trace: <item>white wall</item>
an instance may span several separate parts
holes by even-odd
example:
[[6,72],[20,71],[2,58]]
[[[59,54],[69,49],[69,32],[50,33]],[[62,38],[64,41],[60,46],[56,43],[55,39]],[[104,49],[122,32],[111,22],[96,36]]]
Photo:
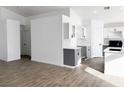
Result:
[[7,36],[6,25],[6,21],[0,21],[0,59],[3,60],[7,60]]
[[7,42],[8,42],[7,39],[7,19],[9,19],[18,20],[21,24],[25,24],[25,17],[24,17],[13,12],[9,10],[2,7],[0,7],[0,25],[1,23],[0,28],[0,36],[1,34],[0,39],[0,45],[1,43],[0,48],[0,59],[3,60],[7,61],[8,57],[7,59],[7,47],[8,49]]
[[81,18],[76,12],[73,8],[70,8],[70,22],[75,25],[78,26],[78,25],[82,25],[82,19]]
[[7,61],[11,61],[15,60],[20,59],[20,22],[15,20],[7,20]]
[[[63,36],[62,34],[63,40],[62,38],[63,42],[63,48],[70,47],[76,47],[77,45],[76,40],[75,39],[77,38],[72,38],[74,39],[71,38],[72,32],[72,25],[71,20],[69,16],[62,15],[62,28]],[[67,24],[68,22],[68,26],[69,27],[64,27],[66,22]],[[68,35],[68,38],[66,38],[65,40],[64,35]],[[68,34],[65,32],[66,31],[68,31]],[[66,30],[64,29],[66,28]]]
[[58,15],[64,15],[62,14],[69,16],[70,16],[69,10],[70,12],[69,8],[61,10],[58,11],[54,11],[46,13],[33,16],[27,17],[26,20],[26,25],[30,26],[31,20],[33,19],[37,19],[38,18],[51,16]]
[[6,61],[10,61],[18,59],[20,59],[20,23],[18,21],[12,20],[8,20],[4,21],[0,21],[2,22],[1,25],[2,26],[0,30],[1,38],[0,36],[1,40],[1,46],[0,55],[1,53],[0,59]]
[[104,13],[103,18],[104,22],[107,23],[120,22],[124,22],[124,14],[123,10],[117,9],[119,10],[116,9],[112,11],[108,11],[107,13]]
[[82,7],[78,6],[80,7],[73,7],[74,10],[79,14],[82,19],[83,20],[87,20],[85,19],[89,20],[98,18],[105,21],[103,22],[105,23],[120,22],[124,22],[124,9],[120,9],[121,6],[112,6],[111,5],[110,10],[106,10],[105,12],[104,7],[105,6],[82,6],[84,7],[80,6]]
[[26,18],[25,17],[18,14],[12,11],[2,7],[0,7],[1,13],[1,19],[5,21],[7,19],[11,19],[20,21],[21,26],[22,25],[25,25],[25,22]]
[[[63,38],[63,47],[77,47],[77,34],[78,34],[79,30],[78,28],[80,25],[82,25],[82,21],[81,18],[79,16],[72,8],[69,9],[69,14],[70,16],[63,16],[63,24],[68,22],[69,23],[69,36],[70,38],[69,39],[65,39]],[[75,37],[74,38],[71,38],[71,35],[72,35],[72,27],[74,25],[75,26]],[[65,31],[63,30],[63,32]],[[64,28],[64,26],[63,27]],[[63,34],[64,35],[64,34]],[[64,36],[63,37],[64,37]]]
[[77,45],[78,44],[80,46],[91,46],[91,20],[84,20],[82,25],[86,28],[87,36],[87,38],[83,39],[78,39]]
[[[1,31],[3,30],[0,29],[0,60],[2,57],[2,32]],[[1,29],[1,21],[0,23],[0,27]]]
[[55,15],[57,16],[50,16],[37,19],[32,20],[31,23],[31,50],[32,50],[31,52],[32,60],[46,63],[57,65],[63,65],[63,56],[62,39],[62,17],[59,15]]
[[[41,18],[47,17],[51,16],[60,15],[60,16],[64,14],[65,15],[69,16],[70,15],[69,11],[70,11],[68,7],[67,9],[63,9],[58,11],[59,10],[50,12],[37,15],[28,17],[26,17],[26,23],[25,27],[27,27],[27,30],[26,31],[30,31],[31,25],[31,20]],[[27,52],[25,51],[24,51],[23,50],[23,54],[26,54],[24,52]],[[31,47],[32,46],[29,46],[29,50]],[[24,38],[23,41],[25,41]],[[31,40],[26,40],[29,41]],[[27,39],[29,39],[28,37]],[[30,54],[29,52],[28,54]],[[29,32],[29,33],[30,33],[31,32]],[[29,51],[30,53],[30,50]]]
[[[70,8],[70,21],[72,25],[75,25],[75,33],[76,37],[75,38],[77,38],[78,37],[78,33],[80,33],[79,30],[79,26],[82,26],[82,20],[78,14],[77,14],[73,8]],[[75,39],[76,41],[77,42],[77,40]],[[77,45],[77,43],[75,44]]]

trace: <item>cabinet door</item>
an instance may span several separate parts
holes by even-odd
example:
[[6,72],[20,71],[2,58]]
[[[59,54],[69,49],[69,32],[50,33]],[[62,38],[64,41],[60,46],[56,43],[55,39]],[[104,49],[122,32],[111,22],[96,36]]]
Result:
[[[75,65],[76,65],[80,64],[78,63],[81,58],[81,47],[80,49],[76,49],[75,52]],[[81,63],[81,62],[80,61],[80,63]]]
[[69,39],[69,23],[64,23],[64,39]]
[[75,53],[73,49],[64,49],[64,65],[75,66],[75,57],[74,53]]
[[87,47],[86,46],[82,46],[81,51],[81,56],[82,58],[87,57]]

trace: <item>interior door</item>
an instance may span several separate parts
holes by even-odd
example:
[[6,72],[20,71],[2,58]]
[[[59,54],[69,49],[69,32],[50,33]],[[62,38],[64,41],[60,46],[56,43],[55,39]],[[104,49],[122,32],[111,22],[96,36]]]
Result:
[[90,23],[92,24],[92,28],[91,31],[92,29],[91,34],[91,57],[103,57],[103,21],[99,20],[94,20]]
[[31,53],[30,54],[31,51],[31,39],[30,34],[31,36],[30,31],[23,29],[26,28],[22,26],[21,29],[22,27],[21,34],[21,55],[29,55],[30,57]]

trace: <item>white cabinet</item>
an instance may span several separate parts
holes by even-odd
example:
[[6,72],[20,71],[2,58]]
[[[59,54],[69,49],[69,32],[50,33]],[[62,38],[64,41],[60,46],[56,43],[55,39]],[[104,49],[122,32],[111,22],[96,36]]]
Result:
[[124,28],[124,27],[112,27],[108,28],[104,28],[104,38],[122,38],[124,35],[123,36]]
[[113,32],[119,32],[124,31],[124,28],[122,27],[114,27],[110,28],[110,31]]

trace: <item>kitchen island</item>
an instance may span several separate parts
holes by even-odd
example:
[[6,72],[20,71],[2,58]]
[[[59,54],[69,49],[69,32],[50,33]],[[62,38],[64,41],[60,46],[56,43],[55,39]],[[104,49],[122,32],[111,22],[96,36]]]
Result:
[[110,75],[122,77],[124,77],[124,49],[116,48],[118,50],[110,50],[113,48],[109,47],[105,49],[104,52],[105,56],[104,61],[104,73]]

